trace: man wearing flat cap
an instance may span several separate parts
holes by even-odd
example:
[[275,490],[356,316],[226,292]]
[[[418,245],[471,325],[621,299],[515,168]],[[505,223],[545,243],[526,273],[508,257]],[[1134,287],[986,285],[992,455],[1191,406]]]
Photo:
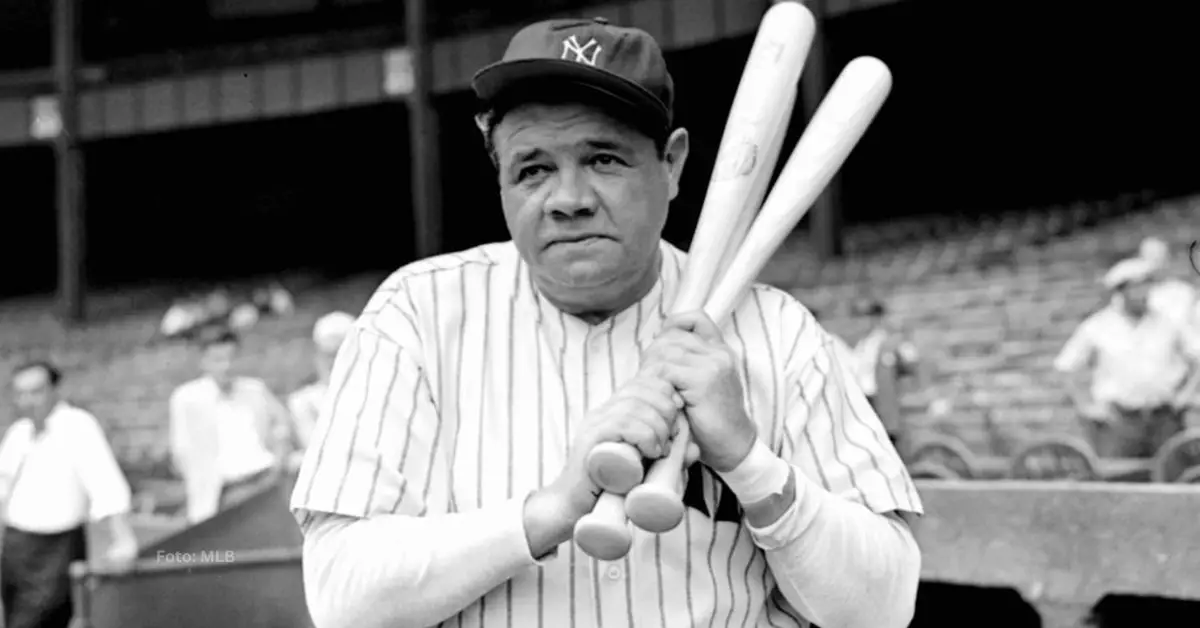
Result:
[[[642,30],[579,19],[539,22],[516,33],[502,59],[474,76],[484,144],[496,167],[500,201],[512,240],[418,261],[396,271],[373,295],[338,353],[322,410],[293,495],[292,507],[304,533],[305,596],[317,627],[531,626],[560,627],[733,625],[844,628],[903,628],[912,618],[921,557],[902,513],[921,514],[921,502],[906,470],[830,338],[802,305],[781,291],[756,285],[721,329],[699,311],[667,317],[686,258],[661,235],[688,156],[689,132],[672,124],[674,86],[658,43]],[[656,535],[634,529],[632,549],[621,561],[594,561],[571,542],[574,524],[594,507],[600,490],[586,472],[585,457],[599,442],[628,442],[650,459],[665,455],[679,415],[691,428],[684,520],[674,531]]]
[[1151,458],[1165,441],[1185,428],[1185,414],[1200,381],[1200,345],[1195,334],[1159,309],[1150,307],[1149,298],[1154,285],[1156,263],[1141,256],[1120,261],[1102,279],[1112,299],[1106,307],[1085,319],[1069,339],[1054,362],[1055,369],[1067,376],[1068,392],[1089,430],[1094,445],[1101,456]]

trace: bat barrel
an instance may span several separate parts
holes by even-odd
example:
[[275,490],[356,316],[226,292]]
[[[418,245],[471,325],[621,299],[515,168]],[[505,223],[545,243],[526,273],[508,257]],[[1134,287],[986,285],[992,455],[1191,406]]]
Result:
[[818,108],[780,175],[766,202],[725,274],[710,296],[706,309],[711,317],[726,316],[737,304],[745,290],[756,278],[770,258],[803,217],[845,161],[881,108],[892,86],[891,74],[884,62],[872,57],[859,57],[848,63]]
[[702,307],[720,270],[725,250],[736,247],[739,241],[730,242],[730,235],[738,231],[737,224],[761,171],[767,166],[772,140],[784,130],[780,128],[781,116],[786,129],[786,116],[780,115],[793,104],[787,97],[797,84],[815,34],[815,18],[801,2],[774,3],[764,14],[738,87],[722,137],[703,206],[689,250],[687,264],[674,306],[675,311],[692,311]]

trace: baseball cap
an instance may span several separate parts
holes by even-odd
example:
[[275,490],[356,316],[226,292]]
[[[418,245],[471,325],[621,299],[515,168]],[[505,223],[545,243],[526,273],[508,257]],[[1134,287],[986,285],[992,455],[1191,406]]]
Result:
[[653,37],[641,29],[613,26],[604,18],[588,19],[561,19],[538,22],[522,28],[511,39],[502,59],[479,70],[473,78],[472,87],[478,98],[486,103],[494,102],[503,96],[530,93],[526,88],[559,85],[578,88],[629,109],[648,123],[668,129],[673,117],[674,86],[660,47]]
[[337,351],[355,323],[354,317],[344,312],[337,311],[327,314],[318,319],[313,328],[313,341],[321,351],[332,353]]

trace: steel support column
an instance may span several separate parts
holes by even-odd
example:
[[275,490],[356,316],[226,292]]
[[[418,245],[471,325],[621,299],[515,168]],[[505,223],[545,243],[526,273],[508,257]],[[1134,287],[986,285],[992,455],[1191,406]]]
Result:
[[[801,100],[803,104],[806,122],[811,119],[821,101],[828,92],[834,73],[829,65],[827,45],[827,39],[824,32],[829,13],[827,6],[829,0],[810,0],[804,3],[817,19],[817,29],[801,78]],[[835,175],[825,190],[817,199],[810,213],[811,243],[820,259],[839,257],[843,254],[841,197],[840,192],[841,175]]]
[[440,163],[437,137],[438,120],[431,98],[432,68],[430,44],[427,31],[426,0],[406,0],[406,42],[411,55],[413,75],[413,89],[408,100],[412,194],[417,258],[424,258],[441,252],[442,242]]
[[81,323],[86,317],[85,288],[86,231],[84,205],[84,157],[78,134],[78,119],[77,70],[79,58],[78,48],[78,0],[54,0],[54,75],[62,128],[53,141],[56,158],[56,191],[58,242],[58,289],[62,316],[69,323]]

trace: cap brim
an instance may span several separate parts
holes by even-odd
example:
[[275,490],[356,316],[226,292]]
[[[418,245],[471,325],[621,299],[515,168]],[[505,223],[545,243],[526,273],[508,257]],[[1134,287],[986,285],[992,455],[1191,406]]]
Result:
[[492,64],[477,72],[472,82],[472,87],[479,99],[485,102],[493,102],[509,93],[512,88],[520,86],[547,85],[557,81],[592,91],[617,103],[655,117],[665,126],[670,125],[670,117],[665,104],[642,86],[606,70],[571,61],[552,59],[523,59]]

